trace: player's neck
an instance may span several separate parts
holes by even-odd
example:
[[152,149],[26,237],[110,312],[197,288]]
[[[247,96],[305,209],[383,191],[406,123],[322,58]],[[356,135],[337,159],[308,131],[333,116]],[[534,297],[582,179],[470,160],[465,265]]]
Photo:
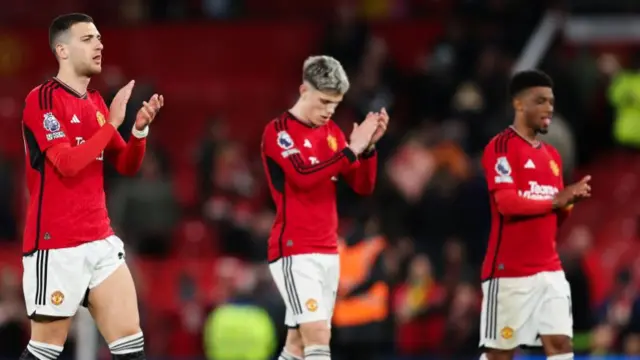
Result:
[[299,121],[308,126],[314,127],[314,126],[310,120],[304,115],[305,113],[302,109],[302,107],[298,101],[293,107],[289,109],[289,112]]
[[79,76],[73,72],[66,70],[61,68],[56,76],[56,79],[63,83],[68,87],[72,89],[81,95],[86,94],[90,79],[89,77]]
[[510,127],[519,135],[526,140],[533,144],[535,144],[538,142],[537,135],[536,131],[524,125],[517,121],[513,121],[515,122]]

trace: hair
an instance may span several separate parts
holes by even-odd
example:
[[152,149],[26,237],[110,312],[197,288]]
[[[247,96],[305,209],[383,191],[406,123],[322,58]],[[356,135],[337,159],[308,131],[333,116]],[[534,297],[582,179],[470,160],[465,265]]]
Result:
[[517,96],[523,91],[533,87],[553,87],[553,82],[551,78],[545,73],[541,71],[537,70],[527,70],[525,71],[517,72],[512,78],[509,85],[509,94],[512,99]]
[[306,59],[303,66],[303,72],[302,76],[303,80],[317,90],[324,92],[333,92],[341,94],[345,94],[349,90],[350,84],[346,73],[339,61],[332,57],[323,55],[321,56],[312,56]]
[[88,15],[80,13],[71,13],[56,17],[52,22],[49,27],[49,43],[51,50],[55,53],[55,49],[56,43],[61,35],[67,31],[74,25],[78,23],[94,23],[93,19]]

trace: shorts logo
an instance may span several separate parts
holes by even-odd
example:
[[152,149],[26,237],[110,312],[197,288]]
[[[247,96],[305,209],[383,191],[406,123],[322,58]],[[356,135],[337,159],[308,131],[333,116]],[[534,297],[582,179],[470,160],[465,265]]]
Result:
[[560,174],[560,169],[557,163],[553,160],[551,160],[549,164],[551,169],[551,170],[555,176],[559,176]]
[[503,339],[510,339],[512,338],[514,334],[514,330],[511,328],[507,326],[502,329],[500,333]]
[[61,292],[57,290],[53,292],[51,296],[51,301],[53,304],[57,306],[63,303],[64,299],[64,294]]
[[329,135],[327,138],[328,145],[331,150],[335,152],[335,150],[336,152],[338,147],[337,140],[333,135]]
[[106,123],[106,120],[103,114],[99,111],[97,111],[96,114],[96,118],[99,125],[102,126]]
[[318,307],[318,304],[316,300],[314,299],[310,299],[306,301],[305,305],[307,309],[311,312],[313,312],[317,311]]

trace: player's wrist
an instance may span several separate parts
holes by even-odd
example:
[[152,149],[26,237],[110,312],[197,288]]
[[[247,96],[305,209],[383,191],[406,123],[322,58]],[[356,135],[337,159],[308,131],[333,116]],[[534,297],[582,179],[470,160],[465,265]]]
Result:
[[372,144],[368,147],[367,147],[361,155],[363,158],[367,158],[373,156],[375,153],[376,149],[375,144]]
[[347,148],[353,153],[357,156],[361,154],[362,152],[362,148],[353,144],[349,144]]
[[134,125],[132,129],[132,135],[137,138],[140,139],[146,138],[148,136],[149,130],[149,126],[147,125],[141,130],[138,129],[136,125]]

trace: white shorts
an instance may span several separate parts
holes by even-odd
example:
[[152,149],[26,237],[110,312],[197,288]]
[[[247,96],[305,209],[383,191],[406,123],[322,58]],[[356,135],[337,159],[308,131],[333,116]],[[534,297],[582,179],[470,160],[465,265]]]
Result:
[[282,258],[270,264],[270,270],[273,278],[286,306],[285,325],[291,328],[297,328],[300,324],[317,321],[326,321],[330,328],[338,288],[340,271],[339,254],[302,254]]
[[528,277],[508,278],[495,278],[482,283],[483,298],[482,305],[480,346],[495,349],[505,350],[517,348],[519,346],[541,346],[540,335],[566,335],[573,338],[573,325],[570,288],[563,271],[539,273]]
[[63,317],[70,317],[74,315],[84,300],[89,290],[97,286],[112,274],[125,260],[124,243],[116,236],[111,236],[105,239],[86,243],[75,247],[49,250],[37,250],[34,254],[23,257],[23,289],[28,316],[41,315]]

